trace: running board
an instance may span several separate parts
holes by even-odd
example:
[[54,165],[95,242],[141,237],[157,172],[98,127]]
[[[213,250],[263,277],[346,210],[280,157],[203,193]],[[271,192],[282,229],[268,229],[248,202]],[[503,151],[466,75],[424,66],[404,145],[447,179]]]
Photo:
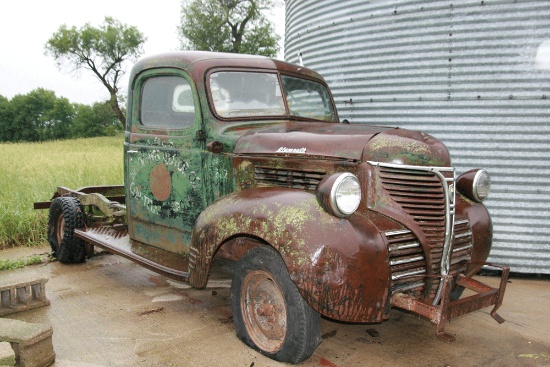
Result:
[[110,253],[118,255],[128,259],[146,268],[169,278],[184,282],[189,282],[188,259],[186,256],[134,241],[130,240],[126,226],[119,226],[117,227],[103,227],[75,229],[74,236],[103,249]]

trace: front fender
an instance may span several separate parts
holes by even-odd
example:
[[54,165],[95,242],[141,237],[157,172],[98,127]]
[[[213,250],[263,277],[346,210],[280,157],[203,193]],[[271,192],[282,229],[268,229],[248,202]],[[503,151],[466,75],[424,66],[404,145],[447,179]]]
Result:
[[251,236],[260,238],[278,251],[286,265],[291,278],[308,303],[317,311],[326,316],[343,321],[381,321],[386,301],[389,275],[386,246],[376,227],[366,217],[354,215],[348,219],[337,218],[324,211],[313,194],[300,190],[276,188],[257,188],[241,191],[225,196],[204,210],[197,220],[193,234],[190,252],[190,284],[200,289],[206,285],[208,270],[212,259],[218,248],[226,241],[238,236]]
[[473,247],[471,257],[471,264],[469,267],[466,275],[471,277],[477,273],[488,258],[492,246],[493,228],[491,218],[487,209],[482,203],[476,203],[468,199],[461,195],[457,195],[456,210],[458,215],[467,217],[469,221],[472,234],[472,239]]

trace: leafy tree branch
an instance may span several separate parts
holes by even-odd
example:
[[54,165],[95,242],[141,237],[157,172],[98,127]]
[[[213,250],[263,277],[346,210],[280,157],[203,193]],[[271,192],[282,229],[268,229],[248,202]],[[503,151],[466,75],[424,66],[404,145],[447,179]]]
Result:
[[104,23],[97,28],[87,24],[78,29],[74,26],[69,28],[65,23],[52,36],[45,45],[46,54],[52,55],[60,69],[69,66],[74,73],[84,69],[91,70],[109,92],[110,97],[109,102],[122,126],[125,126],[125,115],[119,104],[121,97],[119,93],[120,89],[119,84],[125,73],[125,65],[127,61],[135,61],[143,52],[142,46],[146,39],[142,33],[135,27],[126,25],[111,17],[105,17]]
[[179,29],[182,49],[254,54],[275,57],[279,50],[278,44],[280,37],[275,31],[273,23],[266,17],[266,13],[276,5],[277,0],[183,0],[181,22]]

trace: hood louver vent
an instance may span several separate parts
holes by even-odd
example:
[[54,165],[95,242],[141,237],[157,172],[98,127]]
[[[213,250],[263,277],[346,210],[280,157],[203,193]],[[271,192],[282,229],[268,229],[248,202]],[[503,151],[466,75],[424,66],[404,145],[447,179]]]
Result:
[[281,169],[256,166],[254,170],[256,185],[262,187],[270,187],[274,186],[307,190],[314,191],[321,180],[322,180],[326,173],[317,171],[295,170]]

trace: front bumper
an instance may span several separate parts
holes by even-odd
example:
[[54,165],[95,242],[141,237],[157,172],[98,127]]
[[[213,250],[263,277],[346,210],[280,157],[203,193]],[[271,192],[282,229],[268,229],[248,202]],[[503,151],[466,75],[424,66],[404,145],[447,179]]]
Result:
[[396,293],[391,296],[391,306],[404,309],[428,318],[432,323],[436,324],[436,336],[452,342],[455,338],[451,335],[446,333],[444,329],[447,321],[471,312],[490,306],[494,306],[491,312],[491,316],[498,322],[502,324],[505,320],[496,313],[502,303],[509,274],[509,268],[490,264],[483,264],[502,270],[499,288],[495,288],[463,275],[458,275],[456,279],[456,286],[461,286],[477,293],[451,302],[450,297],[454,280],[454,275],[449,275],[442,277],[443,288],[442,289],[442,296],[439,305],[433,305],[422,301],[409,295],[402,293]]

